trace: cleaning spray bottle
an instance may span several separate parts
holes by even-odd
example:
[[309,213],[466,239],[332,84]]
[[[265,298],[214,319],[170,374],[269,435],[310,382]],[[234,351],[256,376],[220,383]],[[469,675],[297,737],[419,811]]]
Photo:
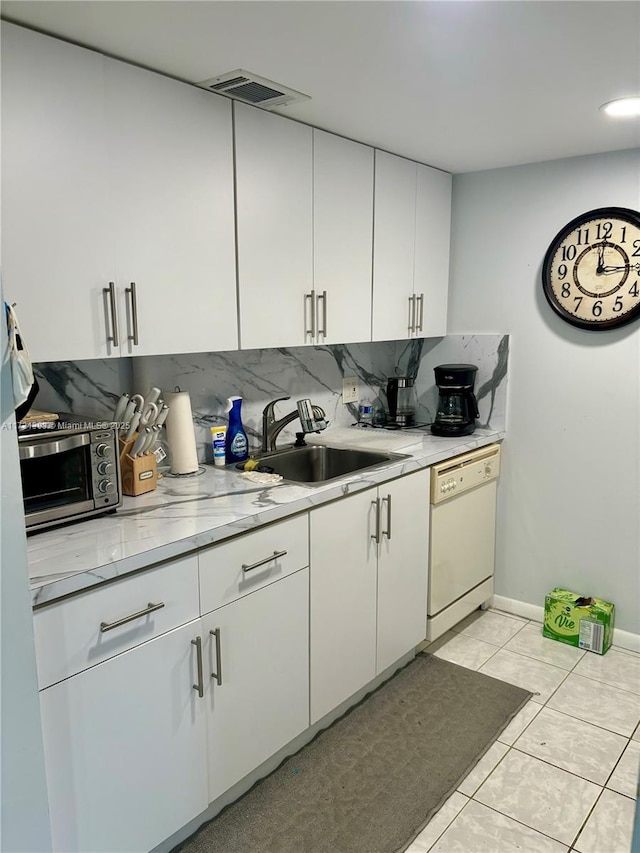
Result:
[[242,424],[241,414],[242,398],[238,396],[233,396],[227,399],[227,406],[225,410],[229,415],[229,423],[226,435],[226,460],[227,464],[245,461],[248,457],[248,443],[247,436]]

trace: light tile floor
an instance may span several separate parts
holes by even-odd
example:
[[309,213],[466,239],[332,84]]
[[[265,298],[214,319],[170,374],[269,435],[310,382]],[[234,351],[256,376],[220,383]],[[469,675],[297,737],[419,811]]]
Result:
[[514,853],[519,850],[534,853],[630,853],[640,761],[640,654],[613,647],[602,657],[542,637],[541,624],[495,610],[474,613],[426,649],[432,654],[525,688],[534,694],[405,853]]

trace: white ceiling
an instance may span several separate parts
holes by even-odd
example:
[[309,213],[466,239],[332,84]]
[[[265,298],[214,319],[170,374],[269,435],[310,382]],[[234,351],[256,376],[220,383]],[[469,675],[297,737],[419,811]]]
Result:
[[640,3],[611,0],[487,0],[263,0],[94,0],[3,0],[1,16],[190,82],[199,82],[239,67],[310,95],[311,100],[274,110],[281,114],[456,173],[640,146],[640,119],[612,120],[597,108],[610,99],[640,93]]

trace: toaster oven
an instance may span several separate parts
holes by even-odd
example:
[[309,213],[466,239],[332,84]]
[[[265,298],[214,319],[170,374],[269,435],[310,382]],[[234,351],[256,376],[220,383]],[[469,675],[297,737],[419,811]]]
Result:
[[53,526],[83,519],[114,511],[122,502],[121,496],[117,431],[114,424],[82,422],[79,418],[62,417],[54,423],[19,426],[18,442],[26,528],[28,534]]

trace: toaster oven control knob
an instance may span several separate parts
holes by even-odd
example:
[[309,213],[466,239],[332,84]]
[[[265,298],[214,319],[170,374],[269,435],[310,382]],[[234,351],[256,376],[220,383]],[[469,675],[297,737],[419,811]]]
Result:
[[110,445],[101,443],[96,446],[96,455],[99,457],[107,457],[112,455],[112,449]]
[[106,475],[111,473],[113,469],[113,462],[100,462],[97,466],[97,470],[100,475]]
[[98,483],[98,489],[101,494],[109,494],[114,492],[115,488],[114,484],[110,480],[106,479],[102,480]]

